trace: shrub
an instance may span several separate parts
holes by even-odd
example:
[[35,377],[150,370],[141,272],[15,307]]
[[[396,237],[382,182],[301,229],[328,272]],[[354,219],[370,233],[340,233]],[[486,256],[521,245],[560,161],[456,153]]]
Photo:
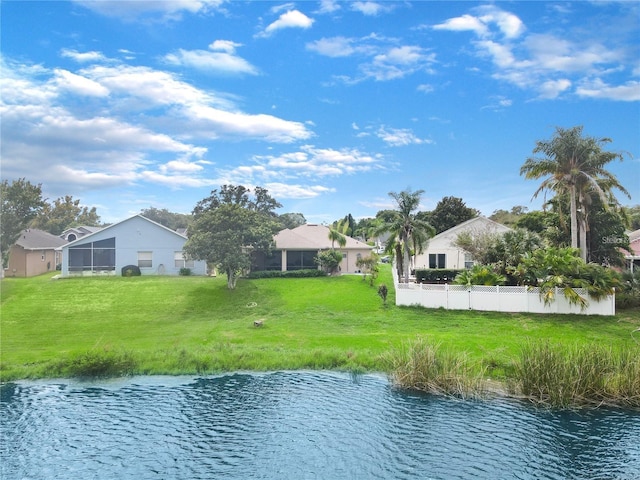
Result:
[[331,274],[338,271],[340,263],[342,262],[343,256],[341,252],[332,249],[319,252],[315,260],[318,265],[325,271],[329,274]]
[[123,277],[141,276],[141,272],[139,267],[136,265],[129,265],[122,267],[121,272]]
[[277,270],[265,271],[252,271],[248,276],[249,279],[278,278],[295,278],[318,277],[326,276],[326,272],[316,269],[300,269],[302,270],[282,271]]
[[416,283],[448,283],[453,281],[453,279],[463,270],[443,269],[428,269],[424,270],[415,270]]
[[623,308],[629,308],[640,307],[640,268],[638,268],[633,272],[629,271],[623,272],[621,276],[621,282],[619,290],[616,291],[616,307]]
[[487,286],[504,285],[506,278],[503,276],[493,271],[490,267],[481,265],[474,265],[472,269],[463,271],[456,276],[453,283],[459,285],[482,285]]
[[181,269],[180,267],[179,274],[181,276],[188,276],[192,275],[192,272],[190,268],[182,267]]

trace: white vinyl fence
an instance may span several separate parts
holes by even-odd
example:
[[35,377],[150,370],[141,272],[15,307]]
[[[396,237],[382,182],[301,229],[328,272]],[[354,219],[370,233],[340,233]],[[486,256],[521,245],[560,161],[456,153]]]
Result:
[[580,296],[587,299],[589,305],[583,310],[577,305],[571,305],[565,297],[561,289],[556,289],[554,301],[546,306],[540,296],[540,289],[536,287],[504,286],[476,286],[403,283],[396,283],[396,305],[418,305],[428,308],[440,308],[462,310],[480,310],[487,311],[574,314],[595,315],[615,315],[615,296],[611,295],[601,301],[597,301],[587,296],[586,289],[575,289]]

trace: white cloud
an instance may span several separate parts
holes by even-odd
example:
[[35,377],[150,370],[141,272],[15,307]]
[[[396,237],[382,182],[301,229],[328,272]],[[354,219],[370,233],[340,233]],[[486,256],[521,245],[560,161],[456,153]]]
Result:
[[352,55],[358,51],[353,45],[354,41],[353,39],[340,36],[329,38],[322,38],[313,42],[307,43],[306,48],[317,53],[330,57],[344,57]]
[[434,91],[435,89],[436,88],[432,85],[428,84],[421,84],[416,88],[418,92],[419,91],[425,93],[430,93]]
[[260,37],[266,37],[270,36],[277,31],[286,28],[301,28],[306,29],[311,27],[314,21],[298,10],[290,10],[280,15],[278,19],[266,27],[265,30],[258,35]]
[[201,12],[215,11],[221,7],[225,0],[155,0],[133,1],[111,0],[74,0],[74,2],[102,15],[120,18],[124,20],[131,21],[143,17],[153,17],[157,16],[162,20],[179,20],[183,12],[194,14]]
[[54,82],[60,89],[65,90],[78,95],[85,96],[104,97],[109,95],[109,89],[99,84],[99,83],[87,78],[62,69],[55,69],[54,72],[55,78]]
[[[304,123],[285,120],[271,115],[244,113],[228,100],[212,92],[204,92],[168,73],[143,67],[93,65],[74,72],[62,69],[50,70],[12,63],[3,58],[1,84],[3,95],[0,105],[3,176],[26,176],[34,181],[43,182],[52,190],[62,191],[70,182],[82,189],[129,185],[133,182],[142,181],[174,186],[195,186],[210,185],[203,158],[209,150],[202,145],[218,138],[249,138],[272,142],[289,142],[312,137]],[[88,95],[91,102],[84,101]]]
[[[473,13],[450,19],[433,27],[437,30],[472,31],[479,37],[473,43],[480,58],[489,57],[495,69],[492,77],[535,92],[538,99],[554,99],[573,92],[581,96],[626,100],[635,98],[635,83],[631,82],[617,85],[600,85],[589,80],[628,70],[630,52],[624,50],[612,41],[613,47],[608,46],[606,37],[600,36],[601,40],[597,41],[595,36],[585,36],[584,32],[564,32],[563,37],[549,33],[532,33],[524,36],[526,29],[519,17],[491,5],[472,8]],[[582,85],[579,90],[571,92],[574,85]]]
[[397,46],[397,40],[384,38],[374,35],[370,35],[362,38],[348,38],[340,36],[321,39],[307,44],[307,49],[328,57],[341,57],[359,55],[365,59],[358,66],[358,75],[334,75],[334,80],[348,84],[356,84],[365,80],[372,79],[379,81],[386,81],[401,78],[419,71],[432,73],[432,66],[436,61],[436,54],[418,46],[412,45]]
[[379,138],[389,145],[394,147],[411,145],[414,144],[429,144],[433,143],[430,139],[422,139],[418,137],[409,129],[402,129],[390,128],[382,126],[377,130],[376,134]]
[[322,14],[331,13],[335,12],[341,9],[341,7],[337,0],[320,0],[320,7],[317,11],[318,14]]
[[265,183],[265,187],[274,198],[291,199],[308,199],[317,197],[324,194],[335,192],[335,188],[318,185],[311,185],[289,184],[274,182]]
[[81,52],[71,49],[63,49],[60,53],[62,57],[70,58],[77,62],[81,63],[90,62],[96,62],[105,61],[106,57],[100,52],[95,51]]
[[278,178],[326,177],[365,172],[381,168],[382,156],[373,156],[352,148],[334,149],[324,149],[306,145],[297,151],[270,156],[257,156],[253,158],[257,165],[251,167],[252,172],[260,172],[264,175],[272,175]]
[[436,30],[463,31],[474,31],[477,35],[482,36],[486,35],[488,31],[486,24],[476,17],[466,14],[459,17],[451,18],[440,24],[435,25],[432,27]]
[[559,95],[571,87],[572,84],[570,80],[566,79],[560,79],[556,80],[549,80],[541,84],[539,88],[540,98],[549,99],[557,98]]
[[586,82],[576,90],[577,95],[584,97],[606,99],[620,101],[640,101],[640,82],[636,81],[629,81],[622,85],[612,86],[607,84],[600,79],[598,79],[588,82]]
[[385,4],[380,2],[368,1],[356,1],[351,4],[351,9],[359,12],[367,16],[376,16],[381,13],[387,13],[393,10],[394,6],[389,4]]
[[431,73],[431,66],[435,61],[435,54],[426,52],[423,48],[416,46],[403,46],[399,47],[393,47],[382,53],[376,55],[370,63],[361,65],[361,69],[367,78],[373,78],[379,81],[383,81],[401,78],[420,70]]
[[257,69],[244,59],[235,54],[235,48],[242,45],[229,41],[221,40],[217,40],[208,47],[213,51],[197,50],[190,50],[178,49],[176,52],[165,55],[164,60],[169,64],[189,67],[204,71],[225,74],[245,74],[258,75]]

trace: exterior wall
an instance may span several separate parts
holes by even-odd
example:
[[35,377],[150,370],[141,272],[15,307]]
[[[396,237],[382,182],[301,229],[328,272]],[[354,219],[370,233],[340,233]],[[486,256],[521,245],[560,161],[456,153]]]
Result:
[[56,265],[60,263],[59,254],[52,249],[36,250],[27,250],[17,245],[13,245],[10,250],[8,265],[6,275],[17,277],[28,277],[40,275],[56,269]]
[[372,251],[371,249],[363,249],[361,250],[340,250],[343,254],[343,259],[340,265],[340,271],[343,273],[360,273],[360,268],[356,264],[359,256],[363,258],[370,256]]
[[583,311],[579,306],[570,304],[563,295],[561,290],[556,290],[555,300],[547,306],[540,297],[538,288],[510,286],[473,286],[469,287],[462,285],[406,284],[396,282],[396,305],[417,305],[429,308],[442,308],[456,310],[470,310],[559,314],[610,315],[615,315],[615,294],[600,301],[596,301],[588,296],[586,290],[575,289],[581,296],[588,299],[588,306]]
[[[139,216],[135,216],[120,223],[106,228],[91,235],[83,237],[72,243],[62,248],[62,276],[69,276],[69,246],[99,241],[115,237],[116,241],[116,257],[115,274],[120,276],[122,267],[129,265],[138,265],[138,251],[152,251],[152,266],[148,268],[140,268],[142,275],[154,275],[158,274],[171,275],[178,275],[180,267],[175,267],[174,252],[182,251],[187,239],[174,232]],[[196,275],[206,275],[206,261],[195,261],[191,272]]]
[[429,269],[429,254],[446,254],[444,268],[449,269],[461,269],[465,268],[465,252],[453,245],[457,238],[458,234],[463,232],[478,233],[503,233],[511,230],[507,227],[482,217],[475,218],[439,234],[430,241],[425,251],[421,254],[416,255],[413,260],[412,268],[417,269]]

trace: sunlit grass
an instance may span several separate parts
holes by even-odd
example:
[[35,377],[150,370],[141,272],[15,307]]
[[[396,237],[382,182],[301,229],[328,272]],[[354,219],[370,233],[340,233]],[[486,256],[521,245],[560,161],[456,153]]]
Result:
[[[512,377],[523,344],[529,341],[548,341],[560,345],[606,344],[624,351],[636,345],[631,332],[640,326],[640,315],[632,313],[613,317],[518,314],[464,311],[428,310],[416,307],[396,307],[392,287],[385,307],[377,293],[379,283],[393,284],[386,264],[375,286],[355,275],[321,278],[240,280],[235,291],[227,290],[225,278],[187,277],[120,277],[53,279],[49,275],[28,279],[3,279],[0,325],[0,373],[2,380],[83,375],[82,371],[103,375],[118,374],[201,374],[240,370],[325,369],[352,371],[391,371],[388,354],[417,339],[426,337],[446,351],[462,355],[488,377],[501,379]],[[254,321],[262,321],[262,327],[254,327]]]

